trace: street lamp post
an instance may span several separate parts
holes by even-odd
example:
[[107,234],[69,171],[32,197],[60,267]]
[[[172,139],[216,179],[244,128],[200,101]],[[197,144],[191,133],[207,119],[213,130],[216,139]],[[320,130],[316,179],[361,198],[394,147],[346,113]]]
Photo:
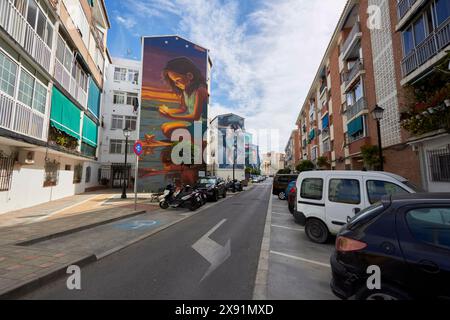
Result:
[[233,192],[236,192],[236,188],[235,181],[236,180],[235,173],[236,162],[237,154],[237,140],[236,131],[240,128],[235,124],[234,123],[231,127],[234,133],[234,137],[233,144],[234,142],[233,149]]
[[379,157],[380,161],[380,170],[384,172],[384,164],[383,153],[382,144],[381,131],[381,127],[380,123],[383,118],[384,114],[384,109],[377,105],[376,105],[374,109],[372,110],[372,114],[374,119],[377,123],[378,139]]
[[127,167],[128,144],[128,140],[131,134],[131,130],[127,128],[126,127],[123,131],[123,133],[126,139],[125,142],[125,157],[123,175],[123,179],[122,194],[121,198],[123,199],[127,199],[126,189],[127,185],[128,172]]

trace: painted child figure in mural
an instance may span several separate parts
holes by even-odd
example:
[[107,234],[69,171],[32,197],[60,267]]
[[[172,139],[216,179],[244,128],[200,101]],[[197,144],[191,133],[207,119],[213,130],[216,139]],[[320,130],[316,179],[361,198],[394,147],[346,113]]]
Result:
[[162,132],[167,138],[171,138],[172,132],[178,129],[190,129],[193,125],[193,121],[201,121],[204,110],[206,110],[208,102],[208,92],[206,80],[201,72],[191,60],[185,57],[181,57],[169,61],[163,71],[163,76],[165,80],[175,94],[180,97],[180,103],[179,108],[170,108],[164,105],[159,107],[159,111],[161,115],[174,121],[164,123],[161,127]]

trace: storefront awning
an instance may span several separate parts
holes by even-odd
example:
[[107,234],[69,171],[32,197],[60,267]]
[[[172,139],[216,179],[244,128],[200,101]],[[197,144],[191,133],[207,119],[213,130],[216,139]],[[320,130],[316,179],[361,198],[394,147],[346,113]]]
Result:
[[81,139],[80,138],[81,110],[73,103],[60,91],[55,87],[53,87],[52,95],[51,112],[50,120],[52,125],[57,129],[60,130],[77,139]]

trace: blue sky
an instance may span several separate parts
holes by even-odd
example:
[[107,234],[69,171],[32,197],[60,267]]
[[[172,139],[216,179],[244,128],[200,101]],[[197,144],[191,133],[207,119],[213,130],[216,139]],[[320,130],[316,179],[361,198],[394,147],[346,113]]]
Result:
[[176,34],[209,49],[214,64],[212,76],[211,101],[210,115],[233,112],[245,117],[247,129],[254,130],[272,129],[279,131],[279,138],[274,139],[271,146],[266,146],[264,141],[259,141],[263,151],[273,150],[278,151],[284,150],[290,132],[295,126],[296,119],[341,13],[344,7],[346,0],[189,0],[105,0],[112,25],[108,38],[108,45],[112,56],[134,59],[140,59],[140,36],[147,36]]

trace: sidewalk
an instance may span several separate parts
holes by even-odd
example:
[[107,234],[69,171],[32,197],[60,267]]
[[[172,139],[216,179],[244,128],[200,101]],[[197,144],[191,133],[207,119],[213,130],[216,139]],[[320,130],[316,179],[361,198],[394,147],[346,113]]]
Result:
[[134,211],[134,199],[121,200],[119,195],[112,193],[92,193],[67,198],[26,209],[0,215],[0,297],[12,290],[23,287],[27,284],[37,284],[51,276],[55,276],[60,272],[64,273],[67,266],[74,264],[81,265],[96,259],[93,253],[80,250],[65,250],[34,246],[34,244],[87,230],[106,224],[138,215],[146,212],[151,213],[160,208],[156,205],[150,204],[148,200],[140,199],[137,211]]

